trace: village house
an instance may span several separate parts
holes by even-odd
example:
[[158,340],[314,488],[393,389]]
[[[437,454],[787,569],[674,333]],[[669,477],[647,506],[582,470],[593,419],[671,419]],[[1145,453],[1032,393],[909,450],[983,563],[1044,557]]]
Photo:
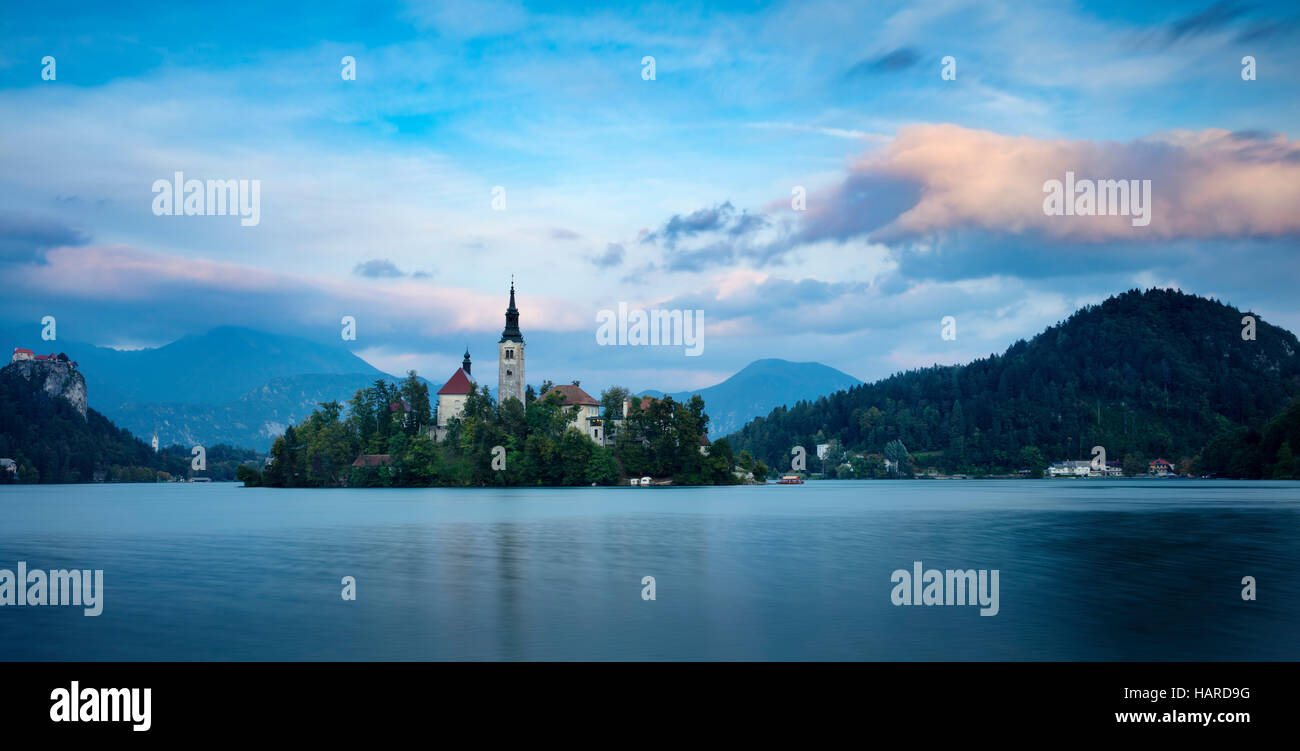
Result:
[[1088,477],[1091,473],[1091,462],[1086,460],[1073,460],[1053,463],[1048,469],[1047,473],[1049,477]]
[[1155,476],[1168,476],[1174,474],[1174,467],[1172,463],[1161,458],[1157,458],[1149,463],[1148,468],[1148,474]]
[[599,445],[604,445],[604,430],[603,421],[600,415],[600,403],[588,394],[576,384],[554,386],[539,398],[543,399],[554,398],[565,408],[578,407],[577,413],[570,417],[571,425],[586,434]]
[[387,466],[391,463],[392,459],[390,454],[361,454],[354,461],[351,466],[356,467],[374,467]]

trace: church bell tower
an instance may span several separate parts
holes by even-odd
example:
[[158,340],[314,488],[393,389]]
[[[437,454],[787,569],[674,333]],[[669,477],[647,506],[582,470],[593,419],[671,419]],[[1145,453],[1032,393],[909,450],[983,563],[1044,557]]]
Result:
[[510,291],[509,305],[505,313],[505,326],[499,344],[499,360],[498,403],[503,404],[509,398],[517,398],[522,406],[525,402],[524,351],[525,344],[519,326],[519,312],[516,306],[514,284],[512,279]]

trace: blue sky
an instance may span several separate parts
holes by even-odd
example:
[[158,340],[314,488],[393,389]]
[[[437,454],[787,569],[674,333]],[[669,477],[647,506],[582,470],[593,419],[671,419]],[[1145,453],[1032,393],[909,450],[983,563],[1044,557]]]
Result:
[[[1299,12],[1286,3],[999,3],[995,2],[631,4],[605,8],[496,1],[486,3],[246,4],[227,7],[79,4],[14,7],[0,23],[0,156],[0,261],[11,284],[0,314],[7,325],[57,316],[60,338],[123,347],[150,346],[228,323],[336,342],[343,314],[358,318],[357,354],[393,373],[412,367],[436,381],[453,370],[467,344],[478,363],[493,359],[511,273],[517,277],[530,378],[668,389],[710,385],[759,357],[822,361],[868,381],[901,369],[982,357],[1125,288],[1161,285],[1219,297],[1297,331],[1300,147],[1296,146]],[[1153,180],[1152,226],[1042,215],[1041,184],[1070,170],[1100,178]],[[672,347],[596,347],[596,312],[619,304],[705,310],[706,347],[699,358]],[[191,178],[261,180],[261,221],[245,228],[232,216],[154,216],[151,186],[178,171]],[[957,340],[940,338],[940,318],[957,317]],[[807,190],[807,211],[790,209],[793,187]],[[506,211],[491,210],[492,187],[506,188]],[[356,58],[356,81],[339,76],[344,55]],[[1257,80],[1243,81],[1241,59],[1256,59]],[[939,76],[946,55],[956,59],[956,80]],[[55,81],[41,76],[46,55],[56,58]],[[655,80],[641,77],[646,55],[655,57]]]

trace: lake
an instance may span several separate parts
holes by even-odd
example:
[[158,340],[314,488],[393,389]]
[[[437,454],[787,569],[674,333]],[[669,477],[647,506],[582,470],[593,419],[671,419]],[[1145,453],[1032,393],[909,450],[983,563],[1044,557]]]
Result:
[[[103,569],[103,613],[87,618],[79,607],[0,606],[0,660],[1300,660],[1300,483],[1155,480],[1054,481],[826,481],[797,486],[666,488],[274,490],[219,484],[0,486],[0,569]],[[998,613],[981,617],[978,605],[894,606],[892,571],[912,569],[916,560],[926,568],[998,570]],[[1257,580],[1257,600],[1242,600],[1244,575]],[[356,600],[340,597],[347,575],[356,580]],[[655,600],[642,599],[646,576],[654,577]]]

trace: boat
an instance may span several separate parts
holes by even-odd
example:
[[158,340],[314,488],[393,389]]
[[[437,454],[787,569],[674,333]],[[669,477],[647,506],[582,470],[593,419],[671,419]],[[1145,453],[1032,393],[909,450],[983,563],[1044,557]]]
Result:
[[804,484],[804,480],[800,475],[794,474],[788,474],[781,477],[777,484],[786,484],[790,485],[797,484]]

